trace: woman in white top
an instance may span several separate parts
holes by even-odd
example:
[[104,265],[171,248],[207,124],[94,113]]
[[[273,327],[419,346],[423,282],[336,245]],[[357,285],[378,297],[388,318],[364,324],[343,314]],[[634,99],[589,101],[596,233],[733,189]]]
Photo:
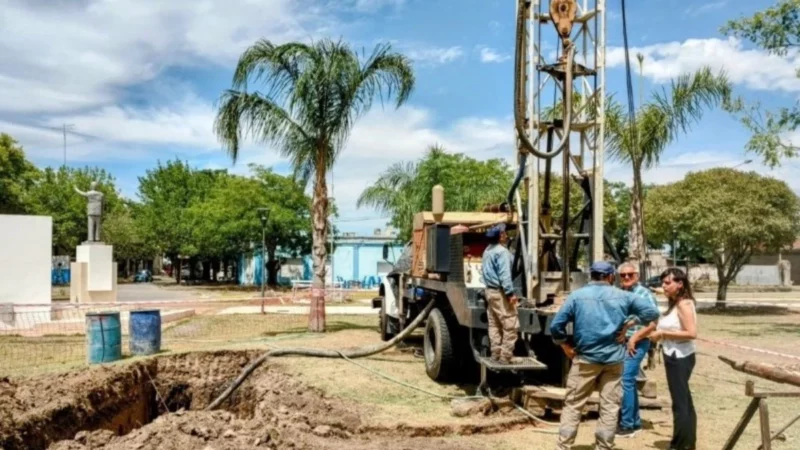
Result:
[[653,323],[637,332],[628,342],[628,352],[635,351],[637,342],[648,337],[655,342],[662,342],[667,380],[672,402],[673,426],[673,435],[669,450],[695,450],[697,419],[689,386],[689,382],[695,363],[695,340],[697,332],[695,301],[688,278],[684,272],[677,268],[669,268],[661,274],[662,287],[669,301],[667,310],[660,318],[657,324]]

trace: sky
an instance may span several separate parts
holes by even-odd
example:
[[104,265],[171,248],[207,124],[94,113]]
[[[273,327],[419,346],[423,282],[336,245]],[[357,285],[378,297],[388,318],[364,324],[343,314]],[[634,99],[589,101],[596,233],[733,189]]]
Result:
[[[66,163],[71,166],[101,166],[112,173],[122,194],[135,200],[139,177],[160,162],[179,158],[198,168],[223,168],[246,175],[248,162],[263,164],[288,175],[290,168],[272,147],[247,143],[234,165],[211,131],[219,95],[228,88],[239,53],[261,37],[277,43],[339,37],[368,52],[379,42],[388,42],[413,60],[417,85],[407,104],[398,109],[376,102],[370,112],[358,121],[332,174],[333,195],[341,212],[338,229],[370,234],[388,221],[376,211],[355,206],[358,195],[392,162],[418,159],[433,143],[478,159],[515,157],[512,105],[515,2],[508,0],[149,0],[0,0],[0,131],[13,135],[25,148],[28,158],[41,167],[64,164],[64,128],[66,124]],[[644,53],[644,98],[676,76],[707,65],[727,72],[738,94],[768,106],[791,105],[800,91],[797,54],[782,58],[768,55],[718,31],[727,20],[749,15],[774,3],[766,0],[726,0],[702,2],[679,0],[653,0],[627,3],[630,54]],[[688,171],[753,162],[742,167],[782,179],[800,194],[800,163],[792,159],[773,171],[744,151],[749,133],[726,113],[715,110],[667,149],[659,167],[644,174],[645,182],[663,184],[681,179]],[[625,100],[625,79],[620,2],[611,0],[607,12],[607,92]],[[608,159],[605,179],[630,183],[630,168]],[[634,79],[638,105],[638,69]]]

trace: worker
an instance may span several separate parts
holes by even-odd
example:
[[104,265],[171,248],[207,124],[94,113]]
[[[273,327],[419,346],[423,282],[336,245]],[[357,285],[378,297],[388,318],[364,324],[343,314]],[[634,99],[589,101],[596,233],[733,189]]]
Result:
[[[642,339],[633,346],[635,352],[626,352],[623,365],[622,384],[622,396],[620,416],[617,436],[629,438],[633,437],[642,429],[639,408],[639,402],[637,388],[637,378],[640,372],[641,364],[650,347],[650,339]],[[657,301],[651,290],[639,283],[639,270],[637,266],[629,262],[625,262],[618,267],[621,289],[637,295],[651,303],[654,307],[658,307]],[[618,338],[619,343],[627,344],[631,337],[643,327],[635,316],[630,316]]]
[[[617,341],[617,336],[630,316],[637,316],[641,323],[650,323],[658,318],[659,310],[647,300],[637,295],[614,287],[615,269],[609,262],[597,261],[590,266],[590,283],[570,294],[551,322],[550,331],[554,341],[561,346],[568,358],[572,359],[572,366],[569,372],[561,418],[557,448],[567,450],[574,443],[578,430],[583,408],[595,388],[600,392],[600,416],[595,432],[596,448],[609,450],[613,448],[620,406],[622,370],[626,347]],[[573,323],[573,344],[567,341],[567,324]]]
[[505,247],[508,238],[504,224],[499,224],[490,228],[486,234],[488,245],[482,256],[482,270],[487,302],[488,330],[491,349],[491,358],[498,363],[507,364],[518,363],[520,359],[513,356],[519,327],[519,322],[516,307],[518,300],[514,291],[511,274],[512,268],[512,253]]

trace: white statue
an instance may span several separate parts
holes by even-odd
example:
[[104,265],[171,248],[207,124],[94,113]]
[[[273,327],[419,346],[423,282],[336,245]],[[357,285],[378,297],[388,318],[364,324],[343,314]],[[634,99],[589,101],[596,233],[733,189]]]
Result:
[[88,230],[87,242],[99,242],[100,240],[102,225],[103,193],[96,190],[97,182],[91,181],[89,192],[84,192],[75,187],[74,190],[79,194],[87,198]]

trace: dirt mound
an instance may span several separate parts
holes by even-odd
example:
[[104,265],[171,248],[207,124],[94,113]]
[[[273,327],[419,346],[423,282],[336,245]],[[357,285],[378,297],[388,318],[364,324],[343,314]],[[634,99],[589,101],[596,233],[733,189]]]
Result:
[[456,446],[434,436],[461,434],[459,430],[427,430],[399,426],[395,429],[378,429],[363,424],[359,407],[342,400],[328,397],[320,390],[305,385],[284,372],[277,360],[261,367],[216,411],[202,411],[257,353],[224,351],[165,356],[129,364],[95,368],[61,375],[20,380],[0,380],[0,448],[73,450],[100,449],[144,450],[151,449],[297,449],[469,449],[462,443]]

